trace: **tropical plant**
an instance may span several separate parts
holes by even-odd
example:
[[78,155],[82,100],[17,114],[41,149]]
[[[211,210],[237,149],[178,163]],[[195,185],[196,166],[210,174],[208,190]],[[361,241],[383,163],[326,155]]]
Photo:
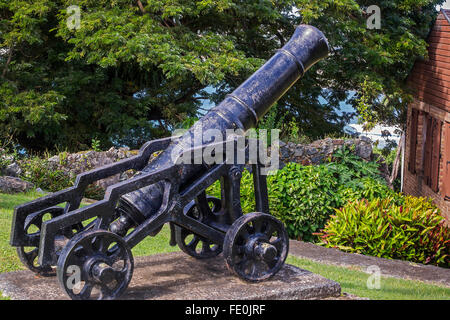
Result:
[[322,228],[327,220],[330,214],[340,203],[337,192],[338,188],[338,181],[334,178],[332,173],[324,166],[301,166],[300,164],[288,163],[283,169],[278,171],[275,175],[269,177],[269,196],[271,213],[278,218],[285,224],[290,237],[296,239],[300,239],[306,241],[314,241],[313,233]]
[[403,205],[399,205],[391,198],[367,200],[359,200],[349,203],[341,209],[337,209],[328,222],[322,232],[317,234],[323,239],[321,244],[327,247],[337,248],[344,251],[386,258],[398,259],[427,264],[433,264],[450,268],[450,229],[445,226],[445,222],[438,208],[432,204],[431,199],[406,196]]

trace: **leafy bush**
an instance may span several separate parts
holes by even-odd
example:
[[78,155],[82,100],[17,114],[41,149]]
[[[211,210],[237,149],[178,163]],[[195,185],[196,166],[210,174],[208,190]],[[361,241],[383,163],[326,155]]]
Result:
[[[313,233],[323,228],[326,221],[339,202],[337,191],[337,181],[325,166],[304,166],[294,163],[290,163],[273,175],[267,176],[270,212],[284,223],[291,238],[300,239],[307,241],[312,241],[314,237]],[[255,212],[255,204],[253,180],[252,174],[244,170],[241,182],[241,205],[243,213]],[[216,197],[220,197],[220,184],[217,182],[208,189],[207,193]]]
[[268,179],[269,198],[271,213],[285,223],[288,233],[291,238],[300,239],[307,241],[312,241],[314,232],[323,227],[330,214],[340,203],[337,192],[338,186],[338,182],[330,171],[324,166],[304,166],[294,163],[290,163]]
[[[377,198],[392,197],[397,204],[402,204],[402,196],[392,191],[378,174],[378,167],[376,163],[366,162],[351,154],[351,151],[346,150],[337,154],[336,161],[341,161],[315,166],[304,166],[294,163],[287,164],[283,169],[268,177],[269,204],[271,213],[285,223],[290,237],[296,239],[300,239],[304,241],[312,241],[317,238],[312,234],[323,228],[330,215],[334,213],[334,209],[343,207],[347,202],[365,198],[371,200]],[[244,213],[253,212],[255,207],[253,184],[252,176],[248,171],[244,171],[241,183],[241,204]],[[207,193],[220,198],[220,185],[218,182],[209,188]]]
[[444,224],[444,219],[440,214],[439,209],[435,207],[429,199],[405,196],[403,205],[398,205],[393,198],[355,201],[347,204],[344,208],[336,210],[336,214],[331,216],[323,231],[320,235],[322,240],[322,245],[339,249],[344,251],[386,258],[399,259],[415,262],[449,267],[450,261],[449,251],[450,247],[450,231]]
[[0,148],[0,175],[6,167],[12,163],[11,157],[12,159],[12,157],[7,154],[6,150]]
[[339,186],[339,197],[340,203],[337,208],[344,206],[347,202],[357,200],[364,199],[368,199],[370,200],[380,198],[384,198],[391,197],[395,203],[399,205],[403,204],[404,198],[401,194],[397,193],[388,187],[385,182],[381,180],[368,177],[363,177],[365,178],[355,179],[344,184]]
[[63,171],[59,170],[49,170],[48,161],[36,157],[20,161],[20,165],[22,169],[22,173],[21,178],[30,182],[34,184],[35,186],[47,191],[54,192],[58,191],[62,189],[67,188],[73,185],[74,179],[67,173]]
[[[246,213],[255,212],[255,199],[253,182],[253,178],[252,174],[248,171],[244,170],[242,174],[241,187],[240,185],[241,203],[242,211]],[[219,181],[216,181],[209,189],[208,187],[207,193],[212,196],[219,198],[221,197],[221,187]]]
[[354,153],[355,145],[353,145],[350,147],[344,146],[334,152],[333,157],[333,163],[328,164],[328,168],[336,174],[340,184],[345,184],[356,178],[369,177],[375,179],[381,179],[379,172],[379,165],[375,162],[370,162],[364,161]]

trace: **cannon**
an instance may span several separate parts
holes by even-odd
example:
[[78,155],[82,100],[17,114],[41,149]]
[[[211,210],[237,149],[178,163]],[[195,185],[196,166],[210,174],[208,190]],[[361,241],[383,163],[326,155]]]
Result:
[[[254,127],[275,102],[313,65],[328,55],[328,43],[322,32],[313,26],[299,25],[290,40],[256,72],[181,136],[150,141],[144,144],[136,156],[77,175],[74,186],[16,207],[14,211],[10,244],[16,248],[20,259],[30,270],[43,276],[56,275],[62,288],[70,298],[79,300],[98,299],[106,300],[119,298],[127,288],[132,276],[134,264],[131,249],[147,237],[155,236],[166,223],[170,226],[170,243],[196,259],[213,258],[222,253],[228,268],[241,279],[252,282],[268,279],[279,271],[287,257],[289,240],[283,224],[269,213],[266,177],[262,170],[268,165],[263,161],[249,161],[250,140],[243,135],[227,135],[227,130],[239,130],[244,133]],[[80,206],[87,187],[94,182],[131,169],[138,172],[134,177],[108,187],[102,200],[86,206]],[[240,183],[244,166],[251,166],[255,193],[255,212],[243,214],[240,201]],[[224,150],[232,150],[232,156],[224,155],[223,161],[208,164],[203,160],[186,163],[179,160],[213,147],[217,154]],[[195,133],[210,130],[216,129],[227,138],[218,142],[211,137]],[[217,198],[207,195],[207,189],[217,181],[221,183],[221,197]],[[244,161],[238,161],[236,156],[241,151]],[[153,160],[149,160],[156,152],[160,153]]]

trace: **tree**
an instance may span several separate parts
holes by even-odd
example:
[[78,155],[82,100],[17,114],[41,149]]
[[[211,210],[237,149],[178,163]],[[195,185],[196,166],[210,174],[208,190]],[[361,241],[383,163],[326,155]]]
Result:
[[[351,104],[357,109],[362,121],[370,125],[381,123],[389,125],[405,124],[407,104],[411,101],[411,93],[405,82],[407,76],[417,58],[427,58],[427,45],[425,40],[437,15],[436,5],[445,1],[408,1],[404,0],[390,1],[381,0],[375,1],[324,0],[318,5],[309,1],[295,1],[302,12],[304,22],[319,25],[327,36],[333,49],[330,57],[322,63],[321,67],[323,71],[322,78],[326,80],[324,87],[330,88],[330,97],[338,100],[342,90],[346,92],[346,96]],[[368,29],[365,24],[372,14],[365,12],[370,5],[377,5],[381,10],[381,29]],[[349,90],[355,91],[355,95],[349,95]]]
[[[330,57],[317,65],[283,97],[278,106],[276,118],[296,121],[303,132],[313,138],[341,130],[348,116],[335,112],[339,102],[348,99],[365,119],[378,122],[395,123],[403,121],[405,106],[409,98],[404,80],[416,57],[426,56],[425,37],[437,13],[434,6],[443,0],[369,1],[339,0],[214,0],[114,0],[0,0],[0,137],[12,134],[19,145],[29,150],[61,149],[76,150],[86,148],[93,138],[100,140],[102,147],[125,144],[136,148],[147,140],[166,135],[178,124],[197,116],[203,100],[217,102],[241,83],[290,38],[296,24],[309,22],[322,30],[329,39],[332,50]],[[367,30],[365,8],[370,4],[377,4],[382,10],[381,30]],[[72,5],[80,6],[80,28],[72,28],[73,13],[66,9]],[[350,89],[357,93],[349,99]]]

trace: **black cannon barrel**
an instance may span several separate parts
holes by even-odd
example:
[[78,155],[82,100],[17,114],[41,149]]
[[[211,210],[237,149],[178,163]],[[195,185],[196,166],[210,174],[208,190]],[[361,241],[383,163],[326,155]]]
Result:
[[[174,154],[178,154],[191,147],[209,143],[200,136],[201,141],[195,141],[200,138],[193,132],[204,132],[209,129],[218,129],[225,135],[226,129],[241,129],[245,131],[256,126],[258,122],[271,107],[311,66],[327,56],[329,51],[328,42],[322,32],[313,26],[305,25],[300,25],[296,29],[290,41],[249,78],[202,118],[186,133],[172,142],[167,149],[163,152],[142,171],[143,173],[173,165]],[[121,218],[111,226],[111,230],[119,234],[124,234],[130,226],[139,224],[158,210],[161,205],[163,189],[162,183],[158,183],[125,195],[121,197],[118,208],[121,213]],[[202,167],[186,165],[180,173],[180,185],[200,173]]]

